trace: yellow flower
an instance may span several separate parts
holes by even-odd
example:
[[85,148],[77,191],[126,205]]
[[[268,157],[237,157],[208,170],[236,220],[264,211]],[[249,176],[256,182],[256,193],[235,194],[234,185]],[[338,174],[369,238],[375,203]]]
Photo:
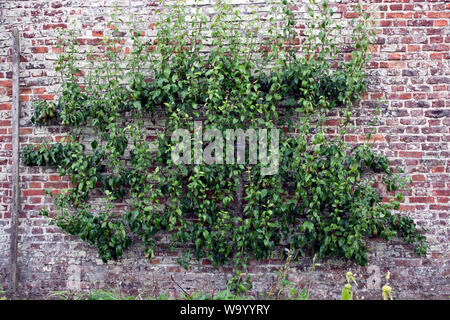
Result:
[[389,300],[387,299],[393,300],[393,298],[391,294],[392,288],[390,286],[386,285],[385,284],[382,288],[382,293],[384,301],[385,300]]

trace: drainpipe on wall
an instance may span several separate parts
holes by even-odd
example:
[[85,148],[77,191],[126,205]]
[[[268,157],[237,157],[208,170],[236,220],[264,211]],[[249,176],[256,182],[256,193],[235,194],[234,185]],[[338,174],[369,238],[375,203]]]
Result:
[[19,66],[20,60],[19,30],[15,27],[12,31],[13,42],[12,53],[12,123],[12,169],[11,173],[12,181],[12,199],[11,208],[10,249],[10,277],[9,290],[11,295],[15,297],[17,293],[18,281],[17,261],[18,249],[18,225],[20,206],[19,166],[19,159],[20,113],[20,101],[19,74],[20,70]]

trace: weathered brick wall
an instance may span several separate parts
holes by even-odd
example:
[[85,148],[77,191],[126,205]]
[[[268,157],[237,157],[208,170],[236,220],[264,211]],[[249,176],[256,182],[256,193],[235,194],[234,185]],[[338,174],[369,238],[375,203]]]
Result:
[[[357,273],[359,298],[379,298],[384,272],[391,271],[391,283],[397,298],[446,298],[450,295],[449,242],[450,155],[448,147],[450,139],[450,52],[450,35],[449,31],[450,5],[449,1],[417,0],[378,0],[368,2],[379,25],[377,43],[373,48],[373,58],[370,65],[371,83],[365,102],[354,113],[357,130],[347,137],[348,141],[362,141],[369,117],[370,102],[384,95],[387,101],[378,129],[376,147],[390,158],[392,165],[401,165],[413,180],[412,188],[400,209],[403,214],[408,214],[421,226],[426,228],[430,249],[428,256],[420,259],[413,253],[412,248],[395,241],[388,244],[375,240],[370,242],[369,266],[361,267],[335,260],[322,261],[314,273],[312,290],[313,298],[338,298],[348,270]],[[156,258],[149,260],[144,257],[140,245],[134,245],[120,261],[104,264],[99,260],[95,249],[73,237],[64,234],[37,214],[39,207],[50,205],[51,201],[44,194],[44,189],[51,187],[58,189],[68,187],[68,181],[60,178],[53,168],[27,167],[20,165],[21,199],[19,237],[19,293],[24,296],[41,296],[56,290],[83,290],[101,287],[114,287],[130,293],[141,291],[153,294],[172,289],[170,274],[187,289],[208,291],[223,288],[231,268],[214,269],[206,260],[194,265],[187,271],[176,265],[177,255],[162,249],[156,252]],[[4,0],[0,2],[0,273],[0,285],[6,288],[8,275],[11,196],[11,103],[12,99],[11,28],[19,27],[21,40],[21,127],[20,148],[43,137],[55,141],[65,134],[60,127],[34,128],[30,123],[31,102],[40,99],[53,100],[57,94],[58,82],[53,66],[57,55],[55,27],[66,27],[75,16],[86,43],[94,43],[106,27],[105,18],[113,11],[115,0],[34,1]],[[153,35],[158,2],[151,0],[116,1],[125,14],[133,13],[145,21],[147,35]],[[269,260],[264,263],[252,264],[250,269],[256,290],[263,291],[270,286],[275,276],[274,271],[283,261]],[[300,286],[307,285],[311,258],[305,258],[293,267],[291,280]],[[348,11],[351,1],[341,0],[334,6],[340,19],[353,18]],[[260,12],[269,9],[264,0],[232,0],[236,5],[245,10],[249,4],[258,4]],[[295,15],[301,20],[303,6],[299,0]]]

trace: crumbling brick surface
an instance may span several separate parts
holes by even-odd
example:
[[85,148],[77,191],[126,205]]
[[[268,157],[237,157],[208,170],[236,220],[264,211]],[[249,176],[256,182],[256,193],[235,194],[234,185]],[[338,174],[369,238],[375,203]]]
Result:
[[[350,142],[361,142],[364,138],[370,118],[368,111],[373,107],[373,102],[384,95],[386,102],[375,139],[375,147],[390,158],[391,164],[403,167],[413,182],[400,209],[401,213],[409,215],[422,227],[426,228],[430,249],[427,257],[418,258],[411,247],[395,241],[387,244],[376,239],[370,241],[369,264],[362,268],[349,263],[333,260],[321,261],[313,276],[312,299],[338,299],[348,270],[357,274],[359,299],[380,299],[385,272],[390,271],[394,297],[405,299],[419,299],[447,298],[450,294],[449,240],[450,158],[449,144],[450,140],[450,59],[450,3],[446,1],[422,0],[382,0],[367,2],[378,25],[376,45],[371,48],[373,57],[368,69],[370,76],[370,86],[364,102],[353,112],[356,128],[346,139]],[[102,264],[94,248],[48,224],[38,213],[39,208],[51,205],[51,201],[44,193],[44,189],[51,187],[58,189],[68,186],[68,179],[59,177],[54,168],[26,167],[21,163],[20,170],[21,200],[19,234],[19,294],[24,297],[42,297],[55,290],[81,291],[96,288],[118,288],[129,294],[141,292],[156,294],[173,290],[170,274],[188,291],[199,290],[209,292],[222,289],[231,272],[231,267],[213,268],[206,259],[193,265],[186,271],[177,264],[177,254],[160,248],[153,259],[145,258],[140,244],[134,245],[119,261]],[[64,129],[56,126],[41,128],[33,127],[30,121],[32,102],[36,100],[53,100],[58,94],[58,80],[53,66],[57,57],[56,27],[68,28],[71,20],[75,20],[86,45],[96,43],[106,29],[106,17],[112,12],[115,0],[31,1],[6,0],[0,2],[0,285],[6,288],[9,271],[9,254],[11,195],[11,106],[12,100],[11,31],[14,26],[20,30],[21,46],[20,85],[21,114],[20,149],[42,137],[57,141],[64,135]],[[131,13],[144,20],[147,35],[152,35],[157,17],[158,2],[149,0],[118,1],[119,7],[127,17]],[[281,267],[282,261],[275,259],[251,264],[249,268],[255,289],[260,292],[266,291],[274,281],[276,268]],[[293,265],[290,279],[301,287],[309,284],[310,256]],[[339,19],[347,20],[353,17],[350,12],[351,1],[341,0],[333,5]],[[235,6],[245,9],[251,4],[257,4],[260,14],[270,9],[263,0],[232,0]],[[303,3],[298,0],[295,8],[296,18],[300,21],[303,14]],[[330,131],[335,130],[331,118]],[[211,1],[204,1],[206,7]]]

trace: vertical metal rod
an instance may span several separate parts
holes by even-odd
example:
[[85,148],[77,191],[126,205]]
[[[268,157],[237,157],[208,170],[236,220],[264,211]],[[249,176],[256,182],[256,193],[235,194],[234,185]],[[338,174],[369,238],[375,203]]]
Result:
[[18,227],[20,204],[19,168],[19,147],[20,125],[19,121],[20,117],[20,104],[19,71],[20,55],[19,32],[17,28],[13,28],[12,33],[13,38],[12,57],[12,124],[12,170],[11,174],[12,178],[12,193],[11,216],[11,229],[10,239],[11,243],[10,260],[10,292],[14,297],[17,293],[18,281],[17,259],[18,249]]

